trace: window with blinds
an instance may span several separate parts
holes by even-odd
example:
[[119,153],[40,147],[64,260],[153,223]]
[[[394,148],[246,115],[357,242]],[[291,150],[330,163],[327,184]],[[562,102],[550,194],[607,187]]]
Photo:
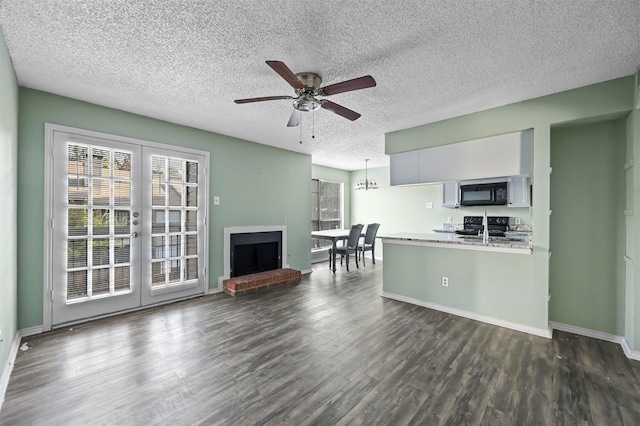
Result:
[[152,254],[152,287],[174,284],[198,279],[198,238],[197,234],[198,200],[198,163],[178,158],[152,155]]
[[68,167],[67,172],[67,301],[79,300],[99,296],[106,296],[130,291],[130,240],[131,168],[131,152],[75,143],[68,143],[67,148]]
[[[312,179],[311,186],[312,197],[311,226],[312,231],[316,231],[342,228],[343,206],[343,183],[331,182],[316,179]],[[331,246],[331,242],[324,240],[311,239],[312,243],[312,249],[317,249]]]

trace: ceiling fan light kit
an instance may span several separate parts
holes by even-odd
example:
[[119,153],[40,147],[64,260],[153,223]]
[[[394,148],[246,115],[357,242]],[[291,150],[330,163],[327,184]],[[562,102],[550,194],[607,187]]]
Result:
[[317,98],[327,96],[377,86],[372,76],[365,76],[321,87],[322,79],[317,73],[308,72],[294,73],[281,61],[265,61],[268,65],[284,79],[294,90],[297,96],[271,96],[255,98],[240,99],[233,101],[238,104],[287,99],[293,99],[293,112],[287,124],[288,127],[295,127],[299,125],[301,117],[300,112],[312,112],[322,108],[337,114],[352,121],[357,119],[362,115],[343,106],[327,100]]

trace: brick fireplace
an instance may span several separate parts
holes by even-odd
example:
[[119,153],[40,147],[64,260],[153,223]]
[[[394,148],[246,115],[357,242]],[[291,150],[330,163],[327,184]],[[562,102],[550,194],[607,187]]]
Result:
[[286,226],[252,226],[248,227],[224,227],[224,276],[219,277],[219,287],[221,284],[224,292],[233,296],[255,292],[259,290],[287,284],[297,284],[300,280],[301,272],[289,268],[287,261],[287,241]]

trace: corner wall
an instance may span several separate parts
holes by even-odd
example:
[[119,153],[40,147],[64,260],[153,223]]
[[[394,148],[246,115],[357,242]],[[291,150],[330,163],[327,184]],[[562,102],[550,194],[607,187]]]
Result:
[[4,395],[5,382],[8,378],[8,373],[5,369],[8,361],[11,347],[16,337],[17,331],[17,200],[18,105],[18,86],[10,57],[2,34],[0,31],[0,198],[2,202],[0,213],[0,330],[0,406]]

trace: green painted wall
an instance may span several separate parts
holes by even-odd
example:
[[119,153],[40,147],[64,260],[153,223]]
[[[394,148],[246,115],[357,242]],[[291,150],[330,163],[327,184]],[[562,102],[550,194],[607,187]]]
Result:
[[[541,329],[547,329],[546,321],[540,321],[538,308],[529,301],[537,299],[537,289],[532,285],[533,265],[530,255],[486,252],[456,249],[386,244],[383,273],[383,288],[385,292],[401,295],[466,311],[485,316]],[[444,288],[441,284],[441,276],[449,277],[449,286]]]
[[634,164],[631,168],[632,182],[632,188],[631,192],[633,200],[629,204],[632,208],[632,214],[628,219],[627,232],[628,250],[631,260],[631,265],[628,278],[629,282],[628,287],[631,287],[628,296],[631,301],[627,306],[632,309],[632,312],[627,312],[627,322],[631,323],[629,327],[626,327],[625,334],[632,348],[637,351],[640,351],[640,271],[638,254],[640,254],[640,110],[636,109],[632,113],[628,119],[628,141],[629,149],[628,154],[632,159]]
[[0,269],[2,276],[0,283],[0,378],[8,358],[10,348],[15,338],[17,330],[17,219],[17,188],[18,162],[17,158],[18,146],[18,86],[9,54],[2,34],[0,31],[0,198],[3,204],[0,212]]
[[210,288],[216,288],[218,276],[223,275],[223,228],[228,226],[259,225],[288,225],[288,260],[291,267],[303,270],[310,269],[309,235],[310,231],[310,198],[311,160],[309,156],[144,117],[34,90],[20,88],[19,131],[18,222],[18,324],[20,328],[42,324],[43,236],[43,202],[44,198],[43,173],[44,122],[46,122],[209,151],[211,155],[210,194],[220,196],[220,206],[210,206]]
[[626,129],[624,119],[593,124],[564,126],[551,130],[551,163],[553,170],[551,177],[551,205],[550,244],[552,248],[549,283],[552,295],[549,314],[550,320],[617,335],[624,335],[625,302],[624,255],[625,241],[624,216],[626,193],[625,182]]
[[[550,232],[550,191],[551,125],[587,119],[592,120],[623,118],[629,114],[633,104],[633,76],[627,77],[501,107],[387,134],[385,141],[385,152],[389,154],[431,147],[533,128],[534,138],[533,205],[531,219],[534,230],[534,250],[531,256],[526,257],[526,265],[521,265],[528,275],[520,285],[521,291],[511,303],[518,305],[526,303],[529,308],[530,326],[546,329],[549,317],[548,308]],[[499,268],[502,264],[499,257],[494,257],[494,263],[488,267]],[[404,280],[401,273],[393,279]],[[389,266],[389,261],[385,258],[385,271]],[[496,301],[496,313],[502,309]],[[615,233],[623,224],[616,224]],[[500,298],[499,294],[494,294],[496,300]],[[492,291],[489,287],[480,289]],[[504,259],[510,259],[508,254]]]

